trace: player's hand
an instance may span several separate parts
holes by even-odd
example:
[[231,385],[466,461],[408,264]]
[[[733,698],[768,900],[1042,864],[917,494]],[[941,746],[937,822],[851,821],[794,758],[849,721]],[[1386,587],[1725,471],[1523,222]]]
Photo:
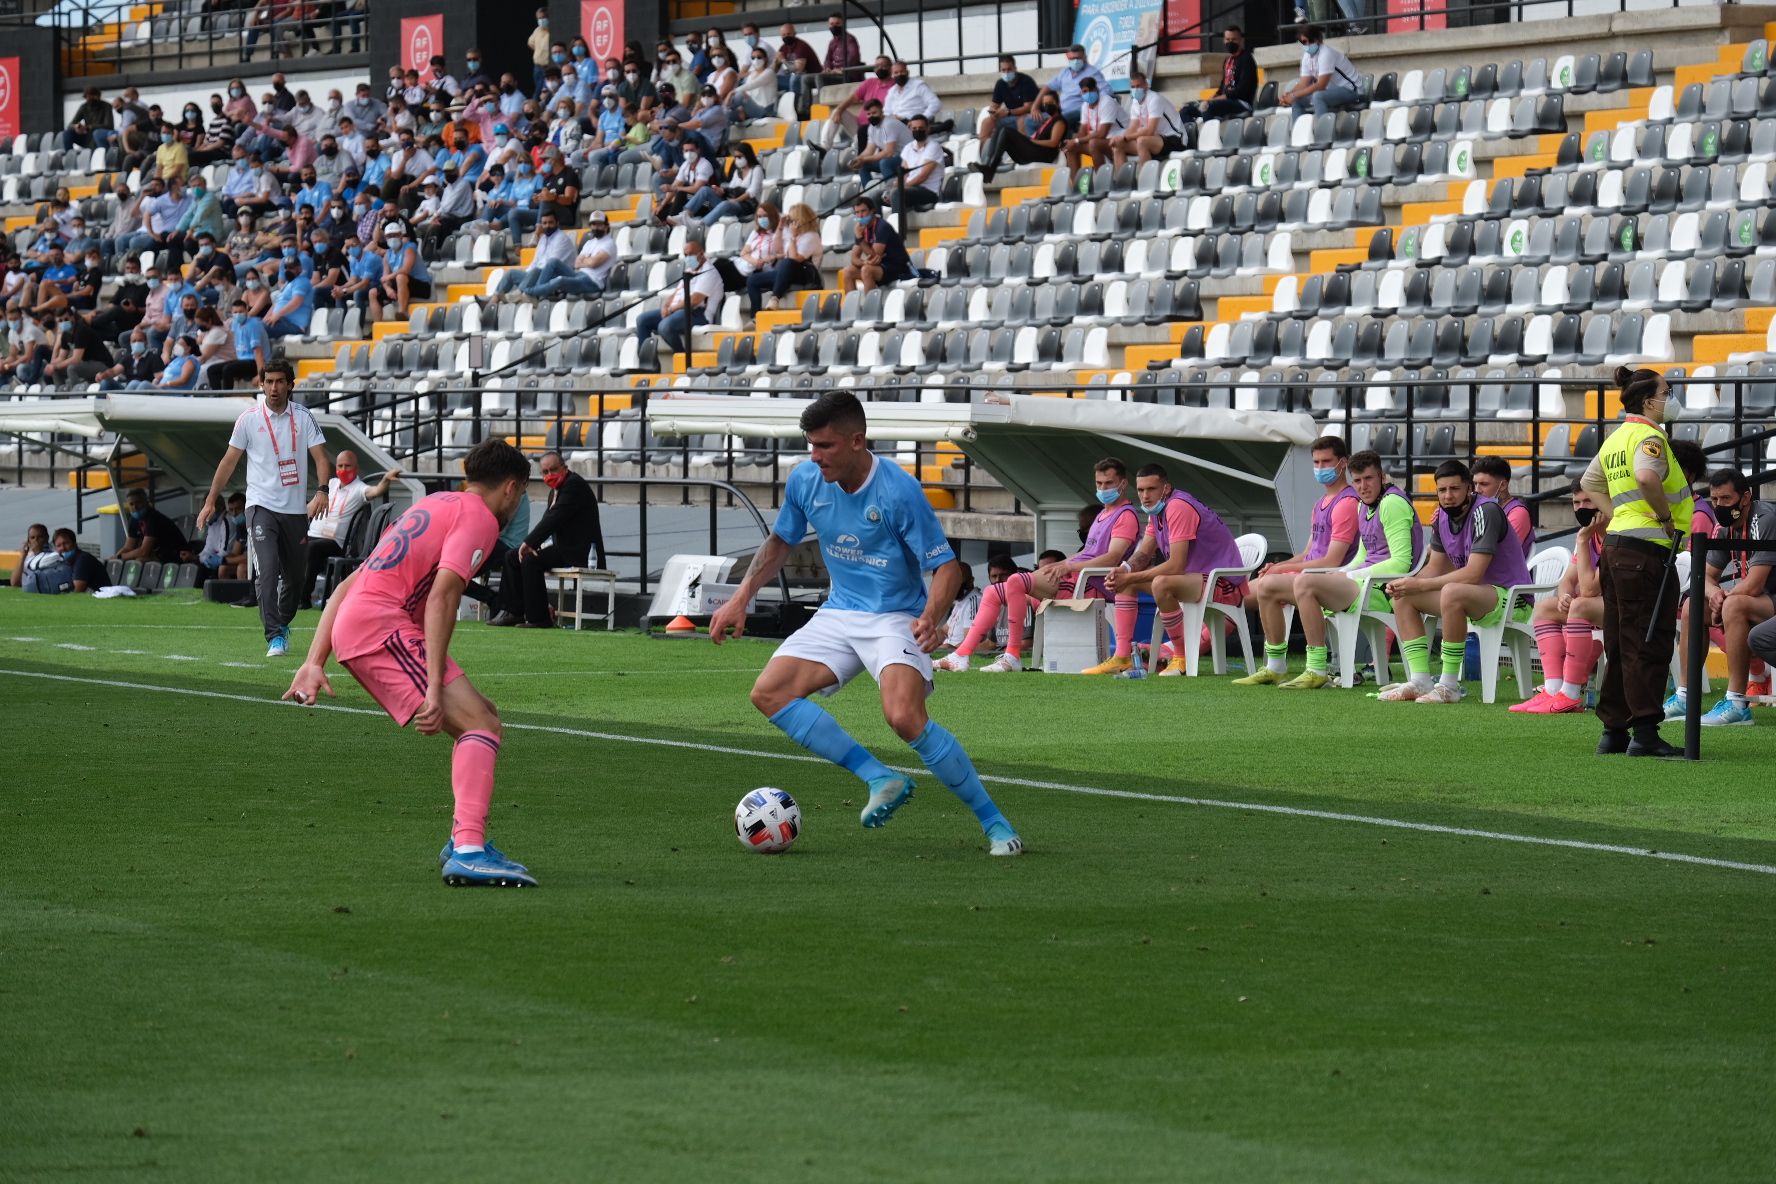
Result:
[[745,602],[736,598],[720,606],[711,618],[709,632],[712,643],[719,646],[728,638],[730,629],[734,639],[744,636],[745,618]]
[[441,731],[443,723],[442,686],[428,687],[423,704],[414,719],[417,731],[423,735],[433,735]]
[[1409,595],[1416,591],[1417,580],[1408,576],[1388,583],[1385,587],[1386,594],[1391,598],[1396,598]]
[[519,552],[519,558],[521,562],[538,554],[538,551],[527,543],[520,543]]
[[215,499],[207,497],[195,520],[195,527],[198,532],[204,531],[211,520],[215,515]]
[[943,627],[921,615],[912,623],[912,633],[916,644],[927,654],[932,653],[943,645],[946,633]]
[[282,696],[282,700],[292,700],[301,705],[314,705],[318,700],[318,694],[323,692],[330,698],[334,697],[334,692],[322,666],[305,662],[295,673],[289,688]]
[[1104,578],[1105,587],[1107,591],[1114,594],[1119,590],[1119,585],[1125,569],[1117,568],[1111,570]]
[[327,496],[325,492],[317,492],[308,505],[308,514],[311,519],[322,516],[327,508]]
[[1573,599],[1571,595],[1562,593],[1557,598],[1556,604],[1558,613],[1564,618],[1569,612]]

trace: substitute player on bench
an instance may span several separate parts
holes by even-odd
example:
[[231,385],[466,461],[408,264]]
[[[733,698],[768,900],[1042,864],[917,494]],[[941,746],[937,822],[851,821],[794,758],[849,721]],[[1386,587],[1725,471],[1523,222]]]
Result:
[[1265,667],[1233,682],[1237,685],[1268,685],[1282,682],[1287,670],[1288,637],[1283,609],[1284,604],[1298,604],[1297,588],[1307,568],[1337,568],[1345,563],[1358,537],[1358,494],[1348,481],[1349,448],[1343,437],[1327,435],[1313,441],[1310,447],[1313,476],[1324,491],[1312,510],[1309,545],[1302,553],[1263,568],[1251,585],[1264,629]]
[[414,505],[384,535],[369,559],[346,579],[328,601],[303,664],[283,697],[312,705],[318,693],[334,694],[324,670],[332,653],[402,728],[414,721],[423,736],[443,732],[453,737],[452,786],[455,804],[451,836],[440,854],[442,877],[451,885],[536,886],[535,878],[486,842],[485,829],[502,735],[497,710],[466,678],[448,652],[463,590],[494,550],[500,530],[526,495],[531,467],[521,453],[501,440],[487,440],[473,447],[464,459],[465,491],[431,494]]
[[[865,409],[849,391],[823,393],[803,411],[800,421],[811,455],[786,480],[781,511],[734,598],[715,612],[709,630],[714,644],[743,633],[746,604],[773,576],[812,525],[831,578],[831,594],[812,619],[780,646],[751,689],[751,702],[802,747],[846,769],[870,786],[870,798],[861,815],[865,828],[884,826],[913,793],[913,780],[894,772],[863,748],[810,696],[834,693],[866,668],[878,683],[887,724],[916,752],[929,770],[977,816],[994,856],[1016,856],[1022,841],[987,793],[960,742],[926,714],[932,669],[929,653],[942,645],[946,615],[961,583],[961,568],[917,479],[868,451]],[[933,573],[929,595],[921,577]]]
[[1603,541],[1609,516],[1597,506],[1595,496],[1575,482],[1571,493],[1574,516],[1579,525],[1573,555],[1555,594],[1537,601],[1530,618],[1544,676],[1544,684],[1531,699],[1509,706],[1512,713],[1561,714],[1584,712],[1584,689],[1601,655],[1601,645],[1592,633],[1603,626],[1603,606],[1600,577]]
[[[1450,460],[1434,471],[1439,505],[1433,525],[1430,556],[1421,574],[1393,580],[1386,589],[1394,602],[1401,648],[1410,680],[1382,689],[1377,699],[1442,704],[1459,702],[1463,695],[1460,678],[1469,624],[1494,625],[1509,613],[1528,618],[1528,607],[1509,603],[1507,588],[1530,583],[1525,548],[1496,501],[1475,494],[1470,472],[1462,462]],[[1430,673],[1426,615],[1437,615],[1442,622],[1441,677],[1434,684]]]

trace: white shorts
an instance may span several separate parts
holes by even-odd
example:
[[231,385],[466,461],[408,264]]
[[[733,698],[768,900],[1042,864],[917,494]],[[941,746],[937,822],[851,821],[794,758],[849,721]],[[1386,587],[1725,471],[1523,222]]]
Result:
[[821,691],[823,695],[832,695],[866,668],[879,684],[883,668],[897,664],[913,667],[924,678],[928,694],[932,688],[933,667],[931,657],[916,644],[911,627],[914,617],[900,613],[874,613],[820,608],[809,622],[784,641],[773,655],[820,663],[837,675],[837,682]]

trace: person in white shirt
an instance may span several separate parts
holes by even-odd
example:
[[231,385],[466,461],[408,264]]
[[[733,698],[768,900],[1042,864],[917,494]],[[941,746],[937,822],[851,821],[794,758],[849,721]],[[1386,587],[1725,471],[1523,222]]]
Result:
[[[607,215],[602,211],[593,211],[589,218],[587,231],[578,251],[570,263],[552,263],[542,270],[538,279],[519,288],[523,295],[536,300],[553,300],[568,297],[591,297],[603,294],[616,260],[615,240],[610,233]],[[558,236],[565,240],[567,235],[563,233]],[[552,219],[554,214],[544,215]]]
[[706,260],[703,243],[689,238],[684,245],[684,272],[687,279],[674,285],[657,310],[644,311],[637,319],[635,333],[639,343],[656,334],[673,353],[686,353],[690,345],[692,328],[717,322],[726,289],[719,272]]
[[900,201],[904,194],[905,209],[928,210],[937,204],[941,196],[945,165],[944,151],[940,143],[932,138],[929,119],[921,115],[913,118],[907,127],[913,140],[902,149],[900,163],[904,179],[904,190],[899,186],[890,186],[889,195],[896,210],[901,209]]
[[1081,166],[1083,156],[1089,155],[1095,163],[1107,163],[1110,158],[1111,137],[1120,132],[1126,124],[1126,117],[1114,96],[1100,91],[1095,79],[1088,77],[1079,83],[1081,102],[1078,132],[1062,144],[1070,173],[1076,175]]
[[923,79],[912,77],[907,63],[899,61],[892,64],[891,89],[883,99],[884,113],[908,123],[914,115],[922,115],[929,121],[935,119],[941,109],[941,101]]
[[403,471],[397,467],[389,469],[374,486],[368,486],[360,479],[356,453],[343,449],[336,457],[336,473],[328,483],[325,510],[310,520],[306,545],[306,573],[297,586],[300,607],[316,607],[311,601],[315,577],[325,572],[328,560],[346,554],[344,545],[354,517],[368,502],[385,497],[391,484]]
[[683,160],[669,182],[662,187],[654,201],[654,216],[657,221],[676,220],[675,216],[683,210],[691,197],[713,183],[715,174],[713,166],[695,142],[683,142]]
[[[268,646],[267,657],[283,657],[287,654],[288,626],[296,611],[299,591],[296,577],[304,568],[302,551],[309,519],[324,512],[332,467],[319,426],[308,409],[290,401],[294,372],[289,362],[279,361],[267,365],[262,380],[263,397],[239,416],[197,518],[195,527],[202,532],[217,512],[219,494],[232,477],[243,456],[247,459],[247,529],[257,574],[256,593]],[[311,459],[321,490],[305,501],[306,471]]]
[[559,227],[558,217],[554,211],[546,210],[539,215],[534,245],[534,254],[531,267],[527,269],[510,268],[502,275],[495,290],[495,298],[517,303],[532,297],[529,292],[550,280],[572,273],[576,247],[570,234]]
[[1349,58],[1337,49],[1325,44],[1323,31],[1318,25],[1309,25],[1302,30],[1297,39],[1302,49],[1301,74],[1296,84],[1279,97],[1279,104],[1291,106],[1295,115],[1309,114],[1321,115],[1362,104],[1360,77]]
[[772,204],[766,201],[757,207],[754,231],[743,245],[741,250],[731,261],[735,269],[743,276],[749,276],[773,267],[781,254],[780,211]]
[[1109,139],[1114,164],[1119,170],[1132,153],[1140,165],[1160,156],[1183,151],[1185,145],[1183,125],[1177,108],[1170,100],[1149,86],[1145,74],[1137,70],[1130,73],[1129,105],[1126,126],[1121,133]]
[[768,50],[756,47],[750,52],[749,68],[729,94],[727,101],[731,119],[738,123],[774,115],[780,92],[776,73],[770,69],[771,56]]
[[913,142],[911,133],[906,124],[885,114],[881,100],[871,99],[865,102],[862,115],[867,135],[866,146],[853,159],[851,166],[866,185],[879,177],[892,179],[899,171],[902,150]]

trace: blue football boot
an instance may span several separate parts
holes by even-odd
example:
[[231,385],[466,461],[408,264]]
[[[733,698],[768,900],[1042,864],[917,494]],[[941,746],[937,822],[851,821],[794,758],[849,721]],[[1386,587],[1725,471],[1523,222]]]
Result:
[[861,813],[862,826],[866,828],[878,828],[887,824],[895,812],[910,799],[914,791],[914,781],[909,777],[897,774],[870,782],[870,800]]
[[445,885],[454,886],[534,887],[538,883],[522,866],[505,858],[488,847],[481,851],[466,854],[453,853],[443,866],[441,874]]

